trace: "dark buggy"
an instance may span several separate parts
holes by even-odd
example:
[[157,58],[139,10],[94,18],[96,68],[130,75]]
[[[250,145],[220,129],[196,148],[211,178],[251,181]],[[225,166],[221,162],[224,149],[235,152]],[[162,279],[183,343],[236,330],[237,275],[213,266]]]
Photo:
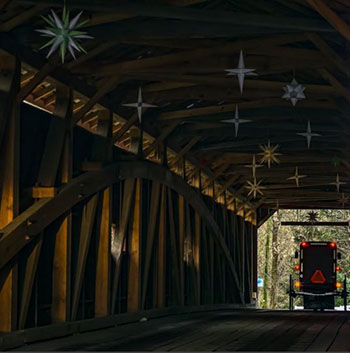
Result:
[[336,261],[341,258],[341,254],[339,253],[335,242],[309,242],[303,241],[300,245],[300,251],[295,253],[295,258],[299,259],[299,263],[294,266],[299,275],[297,280],[293,282],[293,275],[290,276],[289,303],[290,309],[292,311],[294,298],[302,295],[304,304],[304,309],[324,310],[325,309],[334,309],[335,305],[335,297],[339,296],[343,298],[345,311],[346,309],[348,292],[346,286],[346,277],[343,283],[337,282],[337,272],[341,270]]

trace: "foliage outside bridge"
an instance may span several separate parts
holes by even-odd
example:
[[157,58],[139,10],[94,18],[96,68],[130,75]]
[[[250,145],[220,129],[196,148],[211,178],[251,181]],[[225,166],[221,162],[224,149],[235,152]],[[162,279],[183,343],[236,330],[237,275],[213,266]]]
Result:
[[[258,277],[264,279],[264,287],[258,289],[258,307],[262,308],[277,309],[284,309],[288,308],[288,296],[287,291],[289,287],[289,274],[297,275],[294,269],[296,262],[294,255],[295,251],[299,249],[299,244],[302,240],[313,241],[334,241],[338,243],[338,248],[342,255],[342,259],[338,261],[342,271],[338,272],[338,281],[343,282],[345,274],[349,280],[350,274],[350,227],[324,226],[281,226],[281,221],[298,221],[307,222],[309,219],[308,213],[312,210],[279,210],[259,229],[258,238]],[[330,221],[335,222],[346,221],[350,219],[350,210],[317,210],[317,221]],[[342,298],[336,298],[336,306],[342,306]],[[303,301],[299,298],[295,301],[295,305],[301,306]],[[350,282],[348,279],[348,288]]]

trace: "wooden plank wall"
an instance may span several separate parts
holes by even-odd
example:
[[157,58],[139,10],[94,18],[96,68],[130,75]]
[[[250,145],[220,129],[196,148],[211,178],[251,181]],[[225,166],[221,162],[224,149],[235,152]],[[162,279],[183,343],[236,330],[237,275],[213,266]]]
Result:
[[[217,237],[183,196],[159,182],[137,178],[119,181],[76,205],[68,212],[48,226],[36,240],[22,250],[17,260],[1,271],[0,309],[2,313],[0,330],[6,332],[72,320],[80,320],[148,309],[176,306],[228,303],[241,303],[240,293],[243,293],[244,303],[252,303],[252,294],[256,289],[256,227],[209,197],[198,194],[204,201],[219,227],[229,250],[238,277],[239,287],[236,286],[226,258],[217,242]],[[56,111],[56,116],[60,121],[53,123],[62,129],[60,141],[53,141],[49,127],[43,145],[43,153],[37,173],[34,203],[42,197],[55,197],[57,187],[69,183],[76,168],[72,167],[72,145],[73,131],[67,128],[71,113],[71,95],[69,91],[59,92],[65,109]],[[15,216],[15,157],[10,154],[14,166],[1,179],[3,190],[2,206],[12,210],[7,222]],[[111,143],[103,146],[100,154],[98,148],[92,149],[94,158],[107,164],[111,157]],[[14,131],[6,134],[2,149],[16,142]],[[108,128],[102,129],[105,138],[109,138]]]

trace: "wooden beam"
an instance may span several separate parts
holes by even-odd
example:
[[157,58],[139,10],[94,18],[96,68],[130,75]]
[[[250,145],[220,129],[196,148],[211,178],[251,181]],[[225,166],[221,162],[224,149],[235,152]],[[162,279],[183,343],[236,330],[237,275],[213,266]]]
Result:
[[1,82],[0,96],[0,147],[2,142],[6,127],[8,122],[8,118],[11,114],[13,107],[13,103],[15,102],[15,98],[18,93],[20,86],[20,75],[21,64],[18,58],[10,55],[4,51],[0,50],[0,84]]
[[[198,108],[188,109],[161,113],[158,118],[158,120],[187,119],[193,117],[197,117],[217,114],[234,112],[236,108],[237,103],[232,103],[234,104],[217,105]],[[286,102],[281,99],[272,98],[270,99],[265,99],[254,101],[239,103],[239,108],[241,111],[245,109],[250,109],[267,107],[276,106],[281,106],[285,107],[290,106],[290,102]],[[308,107],[308,104],[303,104],[303,102],[299,102],[301,107]],[[320,108],[326,108],[325,105],[320,105]],[[317,108],[317,105],[313,104],[312,108]]]
[[32,197],[35,198],[41,198],[54,197],[57,193],[57,188],[53,187],[33,187],[32,190]]
[[131,118],[127,120],[127,121],[113,136],[113,141],[114,143],[118,142],[131,127],[138,121],[138,117],[137,114],[133,114]]
[[[61,322],[70,320],[71,298],[71,252],[72,222],[72,214],[69,212],[64,215],[55,237],[55,247],[53,259],[52,284],[52,298],[51,317],[53,322]],[[66,129],[62,145],[57,144],[56,148],[61,150],[61,154],[58,153],[60,160],[58,171],[53,167],[51,171],[54,176],[51,180],[52,185],[55,183],[57,174],[59,179],[62,184],[68,184],[72,181],[73,159],[73,141],[72,130],[69,128],[72,115],[72,91],[58,86],[56,94],[57,99],[54,113],[58,118],[63,119],[66,123]],[[55,159],[56,152],[51,156]],[[59,131],[56,132],[59,136]],[[55,139],[54,141],[59,142]]]
[[42,12],[45,7],[45,5],[43,5],[39,4],[39,5],[31,7],[31,8],[22,11],[17,15],[5,22],[0,25],[0,32],[6,32],[10,31],[24,22],[28,21],[28,20]]
[[140,310],[141,300],[141,255],[142,233],[142,181],[139,177],[136,181],[135,196],[134,201],[133,212],[129,242],[129,254],[128,277],[128,288],[127,311],[132,312]]
[[[19,108],[15,99],[20,86],[20,64],[17,58],[11,58],[0,52],[0,85],[1,85],[0,94],[0,166],[2,166],[0,173],[0,231],[7,226],[17,217],[19,210],[19,175],[20,131]],[[16,262],[6,274],[6,277],[0,286],[0,332],[9,332],[17,329],[17,305],[18,283],[18,270]]]
[[93,227],[95,221],[95,217],[99,194],[95,194],[86,204],[83,209],[83,213],[81,223],[80,237],[79,242],[79,246],[75,279],[72,302],[71,320],[76,320],[77,316],[82,287],[84,276],[86,273],[86,264],[87,258]]
[[169,136],[174,130],[178,125],[178,124],[179,123],[175,122],[164,128],[162,128],[160,135],[155,139],[153,143],[150,144],[144,151],[144,156],[147,157],[151,152],[154,148],[155,148]]
[[179,260],[180,282],[180,301],[181,305],[184,305],[185,286],[184,277],[185,277],[184,270],[184,249],[185,229],[186,225],[185,224],[185,201],[183,196],[179,195],[178,203],[179,211],[178,225],[179,229],[179,237],[178,241],[179,245]]
[[350,221],[344,222],[329,222],[325,221],[321,222],[322,221],[310,222],[284,221],[280,223],[283,226],[332,226],[349,227],[350,223]]
[[345,59],[344,59],[323,40],[319,35],[314,33],[310,33],[305,36],[320,50],[330,63],[336,67],[336,68],[342,72],[349,78],[350,78],[350,69]]
[[5,9],[6,7],[12,0],[0,0],[0,10]]
[[144,264],[143,282],[141,303],[141,309],[145,309],[146,297],[149,279],[149,275],[152,256],[153,252],[155,233],[157,223],[157,219],[160,200],[160,191],[161,187],[158,182],[153,182],[152,185],[151,197],[150,208],[150,214],[147,232],[147,237],[145,257]]
[[25,270],[25,274],[22,292],[23,292],[22,298],[18,329],[23,330],[26,324],[29,306],[33,290],[33,285],[37,270],[39,259],[42,243],[42,237],[40,237],[37,245],[36,243],[33,250],[30,254],[27,260]]
[[349,41],[350,39],[350,28],[348,24],[335,12],[322,0],[306,0],[306,2],[310,5],[323,17],[346,39]]
[[111,91],[117,87],[117,86],[120,82],[120,76],[115,76],[113,77],[105,80],[102,86],[98,88],[98,89],[92,98],[75,114],[72,120],[72,124],[73,126],[87,114],[100,99],[106,95]]
[[183,305],[181,297],[180,267],[180,263],[184,259],[179,255],[178,248],[178,242],[175,225],[174,211],[174,207],[172,195],[172,191],[168,187],[168,210],[169,228],[171,255],[172,282],[173,284],[172,288],[175,293],[175,301],[177,305]]
[[202,236],[202,225],[200,217],[197,212],[195,212],[195,216],[194,223],[195,227],[194,231],[193,254],[193,258],[195,274],[195,281],[194,285],[196,289],[196,292],[195,305],[200,305],[201,303],[201,263],[202,259],[200,255],[201,255],[201,250],[202,244],[201,240]]
[[190,187],[181,177],[173,173],[167,169],[154,163],[146,162],[133,162],[120,162],[107,166],[102,171],[85,173],[75,178],[53,199],[42,199],[26,210],[25,214],[23,214],[2,230],[3,235],[0,239],[0,268],[2,268],[13,259],[20,250],[34,239],[37,234],[58,217],[78,203],[88,198],[104,188],[113,184],[121,179],[128,179],[138,177],[160,182],[175,190],[178,194],[182,194],[188,203],[195,209],[211,231],[217,243],[224,255],[228,263],[229,269],[232,274],[234,281],[238,278],[228,249],[220,229],[208,208],[197,192]]
[[202,186],[202,190],[206,188],[209,184],[213,182],[223,174],[230,166],[229,164],[223,163],[220,167],[215,170],[212,176],[207,179],[206,181]]
[[21,88],[17,95],[17,99],[20,103],[21,102],[27,98],[29,94],[31,94],[34,89],[53,71],[56,67],[53,63],[49,62],[45,64],[27,84]]
[[130,219],[133,197],[134,199],[135,179],[131,178],[126,180],[124,184],[124,188],[121,215],[121,221],[116,237],[113,241],[115,244],[113,251],[113,256],[115,260],[115,271],[113,280],[112,295],[112,307],[111,314],[115,313],[116,300],[119,281],[121,270],[122,251],[127,233]]
[[348,88],[343,86],[343,84],[336,79],[328,70],[324,69],[319,69],[319,71],[325,80],[327,80],[334,88],[335,89],[340,92],[347,101],[350,102],[350,93]]
[[[88,64],[77,67],[74,71],[75,73],[86,74],[97,73],[103,76],[132,74],[141,76],[143,72],[145,77],[157,74],[158,79],[162,78],[167,81],[167,76],[170,76],[171,72],[164,72],[166,66],[178,64],[185,62],[193,63],[193,65],[199,65],[203,62],[204,58],[230,55],[234,52],[237,56],[241,49],[254,55],[275,56],[281,59],[287,57],[292,58],[303,57],[305,61],[313,60],[318,62],[321,58],[317,56],[317,51],[313,50],[284,48],[277,46],[286,44],[300,40],[300,37],[280,35],[268,39],[264,38],[240,40],[234,42],[218,45],[214,45],[209,47],[183,51],[135,60],[130,60],[119,63],[106,65],[92,64]],[[179,82],[187,82],[191,83],[191,80],[181,80],[186,77],[179,67],[175,74],[174,68],[173,70],[172,81]],[[175,80],[180,69],[181,75]],[[163,76],[161,74],[158,70],[163,70]],[[220,65],[220,61],[216,65]]]
[[111,229],[112,207],[112,187],[107,187],[102,193],[102,207],[100,219],[97,248],[96,273],[95,298],[95,317],[101,317],[110,315],[110,298],[111,276],[110,272],[111,268],[110,264],[111,260]]
[[166,268],[167,264],[166,257],[167,219],[167,189],[165,185],[162,185],[161,189],[162,189],[160,205],[159,228],[158,236],[157,257],[157,294],[156,307],[161,308],[165,306],[166,294]]
[[[70,2],[70,7],[82,10],[96,11],[100,12],[102,8],[104,12],[117,13],[127,13],[139,16],[146,16],[162,18],[168,18],[181,20],[194,21],[206,23],[232,24],[233,23],[237,26],[245,26],[249,23],[254,27],[262,27],[293,30],[300,31],[332,31],[329,27],[320,20],[278,16],[268,15],[260,15],[227,11],[222,11],[185,8],[156,4],[146,4],[141,1],[136,1],[131,2],[124,0],[117,3],[109,1],[102,1],[93,0],[87,3],[80,0],[76,0]],[[39,4],[60,7],[61,5],[60,0],[17,0],[17,2],[25,4]]]
[[55,185],[58,169],[66,139],[68,134],[70,134],[69,129],[69,124],[72,118],[72,114],[73,94],[72,90],[62,85],[58,85],[56,92],[56,104],[54,114],[55,118],[51,120],[49,129],[46,138],[45,147],[40,166],[37,184],[42,187],[51,187]]
[[174,166],[183,156],[184,156],[189,152],[196,143],[200,141],[202,137],[200,136],[195,136],[178,152],[174,160],[172,162]]

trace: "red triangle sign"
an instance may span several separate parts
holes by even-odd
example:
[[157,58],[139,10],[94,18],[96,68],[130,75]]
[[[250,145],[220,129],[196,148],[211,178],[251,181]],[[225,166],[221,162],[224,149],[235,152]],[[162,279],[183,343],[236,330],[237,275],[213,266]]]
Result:
[[326,280],[321,270],[316,270],[312,277],[311,278],[311,282],[314,283],[318,284],[322,284],[326,282]]

